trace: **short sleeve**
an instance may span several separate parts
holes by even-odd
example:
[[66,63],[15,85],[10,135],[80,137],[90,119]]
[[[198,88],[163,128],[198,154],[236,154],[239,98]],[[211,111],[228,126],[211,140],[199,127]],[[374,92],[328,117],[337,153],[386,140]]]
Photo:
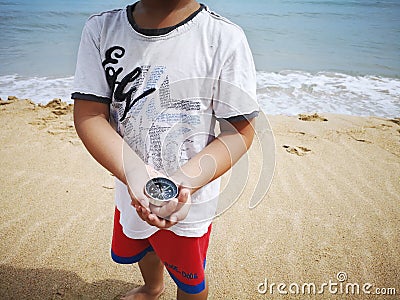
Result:
[[236,43],[230,42],[229,48],[231,52],[222,67],[220,77],[217,83],[216,91],[214,93],[213,108],[216,118],[222,118],[231,121],[241,120],[245,118],[250,119],[256,117],[259,111],[259,107],[256,96],[256,73],[252,54],[246,38],[242,30],[235,37]]
[[110,104],[111,102],[111,91],[106,79],[106,75],[102,63],[100,48],[100,39],[101,25],[96,17],[91,17],[86,23],[83,29],[77,58],[77,62],[74,80],[73,92],[71,98],[76,99],[88,100]]

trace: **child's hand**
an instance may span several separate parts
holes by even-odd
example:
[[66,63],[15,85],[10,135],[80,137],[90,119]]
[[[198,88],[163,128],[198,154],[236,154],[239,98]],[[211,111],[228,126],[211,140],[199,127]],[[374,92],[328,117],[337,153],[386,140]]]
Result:
[[179,193],[177,198],[171,199],[168,203],[161,207],[156,206],[150,203],[147,196],[144,191],[144,187],[148,180],[155,177],[166,177],[164,175],[148,165],[146,165],[142,172],[138,172],[138,169],[135,169],[135,175],[130,181],[128,177],[128,191],[131,197],[131,205],[134,206],[139,216],[145,221],[151,225],[160,228],[169,228],[185,218],[188,214],[191,202],[191,194],[189,189],[185,187],[179,187]]
[[161,229],[165,229],[170,227],[185,219],[189,211],[191,202],[191,197],[190,190],[184,187],[180,187],[179,194],[177,199],[173,199],[167,204],[161,207],[153,206],[155,205],[150,204],[150,210],[140,205],[135,206],[137,212],[140,217],[149,224],[157,227]]
[[135,174],[130,181],[127,174],[128,187],[128,191],[130,195],[131,199],[131,205],[135,207],[142,207],[150,212],[150,204],[147,196],[144,191],[144,187],[148,180],[152,178],[160,176],[165,176],[148,165],[144,166],[142,171],[135,170]]

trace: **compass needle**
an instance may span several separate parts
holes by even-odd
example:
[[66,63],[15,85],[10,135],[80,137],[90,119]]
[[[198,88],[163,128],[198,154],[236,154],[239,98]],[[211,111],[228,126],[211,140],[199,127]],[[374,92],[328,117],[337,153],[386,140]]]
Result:
[[149,196],[149,201],[153,204],[157,206],[162,206],[169,202],[169,201],[177,196],[178,192],[178,188],[176,184],[171,180],[167,178],[163,177],[158,177],[150,179],[146,184],[145,189],[146,194]]

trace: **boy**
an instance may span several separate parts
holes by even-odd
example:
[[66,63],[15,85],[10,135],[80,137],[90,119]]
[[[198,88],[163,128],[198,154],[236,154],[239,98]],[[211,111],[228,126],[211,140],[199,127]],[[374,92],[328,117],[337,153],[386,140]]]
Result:
[[[208,291],[204,271],[212,218],[215,212],[219,190],[219,179],[250,147],[254,133],[254,118],[258,113],[255,91],[256,85],[254,64],[245,36],[239,27],[215,14],[194,0],[142,0],[126,8],[106,12],[90,17],[84,28],[78,55],[74,89],[74,119],[77,133],[92,156],[116,177],[116,204],[112,245],[112,258],[119,263],[138,263],[145,284],[127,293],[124,299],[157,299],[164,290],[163,271],[165,267],[177,285],[177,299],[207,299]],[[144,188],[148,179],[161,176],[169,178],[178,184],[178,196],[163,207],[151,205]],[[220,135],[213,136],[215,120],[220,122]]]

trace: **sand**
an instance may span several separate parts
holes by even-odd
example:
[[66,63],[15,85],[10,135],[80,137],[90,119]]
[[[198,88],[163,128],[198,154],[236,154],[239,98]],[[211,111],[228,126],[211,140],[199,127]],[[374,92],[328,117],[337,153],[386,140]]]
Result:
[[[345,293],[347,283],[360,285],[360,295],[347,295],[346,299],[395,299],[400,292],[400,133],[399,119],[386,119],[374,117],[359,117],[319,113],[299,116],[268,116],[275,136],[276,146],[276,166],[273,181],[267,194],[256,208],[249,210],[248,203],[258,177],[261,155],[256,143],[250,153],[250,181],[238,201],[215,221],[207,261],[207,271],[210,288],[210,299],[302,299],[310,296],[301,294],[301,285],[315,283],[317,293],[324,283],[338,283],[336,294]],[[11,98],[0,102],[0,165],[0,208],[2,212],[0,216],[0,299],[117,299],[128,290],[142,283],[137,266],[117,265],[110,259],[110,242],[112,229],[114,180],[112,175],[96,163],[87,152],[75,134],[72,118],[72,107],[56,100],[46,106],[38,106],[29,101]],[[175,285],[166,273],[166,290],[161,299],[175,299]],[[396,289],[397,296],[376,296],[363,294],[362,286],[371,283],[369,291],[391,293]],[[326,286],[323,293],[310,297],[315,299],[340,298],[344,295],[333,297],[336,286],[331,285],[331,293]],[[280,294],[276,286],[281,283],[287,284],[280,289],[288,295]],[[290,292],[296,292],[296,283],[300,289],[297,295]]]

